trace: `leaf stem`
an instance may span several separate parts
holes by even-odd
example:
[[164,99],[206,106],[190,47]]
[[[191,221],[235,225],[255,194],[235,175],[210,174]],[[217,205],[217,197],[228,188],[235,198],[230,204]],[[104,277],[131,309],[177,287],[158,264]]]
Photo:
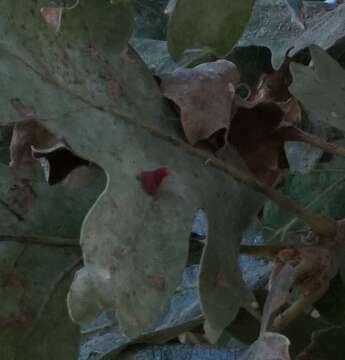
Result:
[[58,237],[40,236],[32,235],[28,236],[14,235],[0,235],[0,242],[15,242],[27,244],[33,244],[50,246],[57,247],[74,247],[79,248],[79,239],[73,238],[64,238]]
[[267,245],[240,245],[240,254],[242,255],[259,256],[263,256],[273,258],[282,250],[287,248],[290,245],[279,246],[271,245],[273,246]]
[[[309,203],[305,206],[305,210],[310,208],[326,195],[332,191],[338,186],[345,181],[345,176],[344,176],[339,179],[339,180],[332,184],[316,197]],[[293,217],[290,221],[283,226],[276,230],[272,236],[271,239],[272,240],[274,239],[281,234],[282,234],[282,238],[284,238],[289,229],[298,221],[298,217]]]
[[312,145],[321,149],[330,154],[345,157],[345,148],[332,143],[330,143],[316,136],[309,133],[305,132],[298,128],[294,127],[286,127],[278,130],[279,135],[286,141],[290,141],[303,142]]

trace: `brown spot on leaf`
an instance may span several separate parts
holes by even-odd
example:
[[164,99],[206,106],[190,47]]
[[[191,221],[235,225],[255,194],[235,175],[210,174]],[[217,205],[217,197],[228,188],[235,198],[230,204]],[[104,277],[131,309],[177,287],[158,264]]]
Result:
[[111,98],[116,99],[121,96],[122,92],[122,90],[121,86],[118,81],[111,79],[113,80],[108,80],[106,84],[107,90],[107,95]]
[[147,282],[149,286],[155,289],[160,290],[161,290],[165,288],[165,278],[161,276],[151,276],[147,278]]
[[219,272],[217,275],[216,280],[216,287],[222,288],[226,288],[229,287],[229,283],[227,279],[226,278],[225,274],[223,272]]

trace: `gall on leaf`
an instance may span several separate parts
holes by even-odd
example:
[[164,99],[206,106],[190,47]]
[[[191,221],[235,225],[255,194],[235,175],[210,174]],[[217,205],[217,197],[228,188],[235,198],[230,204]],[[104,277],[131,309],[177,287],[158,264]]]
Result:
[[153,196],[157,195],[158,192],[161,186],[163,181],[169,174],[168,168],[164,167],[160,167],[160,168],[150,171],[142,171],[139,176],[139,180],[140,180],[143,191]]

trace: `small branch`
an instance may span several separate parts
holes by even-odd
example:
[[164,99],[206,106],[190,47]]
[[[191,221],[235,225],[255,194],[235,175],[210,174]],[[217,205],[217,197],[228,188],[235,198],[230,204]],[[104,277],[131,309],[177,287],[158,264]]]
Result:
[[111,322],[109,321],[102,325],[93,327],[88,329],[82,330],[81,333],[83,335],[89,335],[100,331],[107,330],[115,326],[116,326],[116,324],[115,322]]
[[[336,182],[332,184],[321,193],[317,196],[308,204],[304,207],[307,209],[311,208],[314,205],[320,201],[324,196],[328,194],[345,181],[345,176],[343,177],[342,177]],[[299,218],[295,217],[290,220],[290,221],[280,228],[275,231],[271,238],[271,240],[277,238],[281,233],[282,237],[282,241],[291,227],[296,223],[297,223],[298,219]]]
[[290,245],[283,246],[279,246],[271,245],[273,246],[265,245],[258,245],[260,246],[252,245],[254,246],[246,245],[241,245],[240,248],[240,254],[242,255],[259,256],[263,256],[273,258],[282,250],[287,248]]
[[345,157],[345,148],[332,143],[330,143],[316,136],[303,131],[301,129],[294,127],[285,127],[287,128],[282,128],[278,130],[279,137],[286,141],[290,141],[303,142],[312,145],[321,149],[330,154]]
[[39,236],[31,235],[33,236],[10,235],[0,235],[0,242],[16,242],[26,244],[30,244],[43,245],[57,247],[73,247],[78,248],[80,247],[78,239],[72,238],[49,237],[47,236]]

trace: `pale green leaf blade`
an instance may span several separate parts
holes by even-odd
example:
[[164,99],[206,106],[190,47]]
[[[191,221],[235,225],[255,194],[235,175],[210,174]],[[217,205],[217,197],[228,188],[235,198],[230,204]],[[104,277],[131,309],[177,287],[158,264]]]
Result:
[[[202,208],[208,213],[210,224],[210,242],[230,235],[235,225],[230,215],[220,217],[218,213],[227,214],[230,208],[243,208],[244,213],[253,214],[252,204],[245,204],[235,194],[249,191],[219,170],[204,165],[207,158],[199,156],[182,142],[177,120],[166,108],[155,81],[139,59],[126,45],[131,29],[130,12],[123,1],[111,6],[108,2],[90,1],[82,3],[65,17],[58,36],[52,33],[37,15],[39,10],[26,3],[1,5],[0,26],[0,86],[5,90],[0,99],[3,122],[16,122],[17,115],[10,103],[14,97],[33,107],[39,121],[59,138],[63,138],[78,155],[100,165],[108,175],[106,188],[88,214],[83,224],[81,238],[85,267],[78,273],[69,296],[69,309],[73,319],[83,322],[95,317],[103,310],[115,310],[121,326],[131,336],[139,335],[153,327],[158,320],[167,301],[178,285],[187,257],[189,237],[193,215],[198,208]],[[153,170],[163,166],[167,167],[170,174],[163,183],[156,198],[143,191],[138,176],[143,170]],[[229,253],[236,253],[238,246],[237,237],[229,239]],[[238,285],[240,273],[231,273],[231,282]],[[23,25],[32,31],[22,32]],[[12,17],[18,22],[13,26]]]
[[275,69],[279,68],[284,60],[287,51],[291,49],[289,54],[293,55],[312,44],[316,44],[325,49],[332,47],[337,41],[345,36],[345,23],[343,20],[345,17],[345,4],[340,4],[337,8],[330,12],[326,12],[321,2],[304,2],[306,29],[302,29],[300,25],[292,21],[289,9],[286,0],[257,0],[254,5],[252,17],[247,27],[245,32],[239,42],[239,46],[266,46],[271,50],[272,56],[272,64]]
[[301,102],[310,118],[316,119],[327,123],[342,130],[345,130],[345,104],[344,100],[345,94],[345,71],[334,59],[318,46],[311,46],[310,49],[313,62],[313,67],[293,63],[291,66],[291,71],[293,78],[293,82],[289,88],[290,92]]
[[291,13],[292,19],[294,21],[303,29],[305,28],[304,13],[304,1],[302,0],[286,0],[286,4],[287,3]]

